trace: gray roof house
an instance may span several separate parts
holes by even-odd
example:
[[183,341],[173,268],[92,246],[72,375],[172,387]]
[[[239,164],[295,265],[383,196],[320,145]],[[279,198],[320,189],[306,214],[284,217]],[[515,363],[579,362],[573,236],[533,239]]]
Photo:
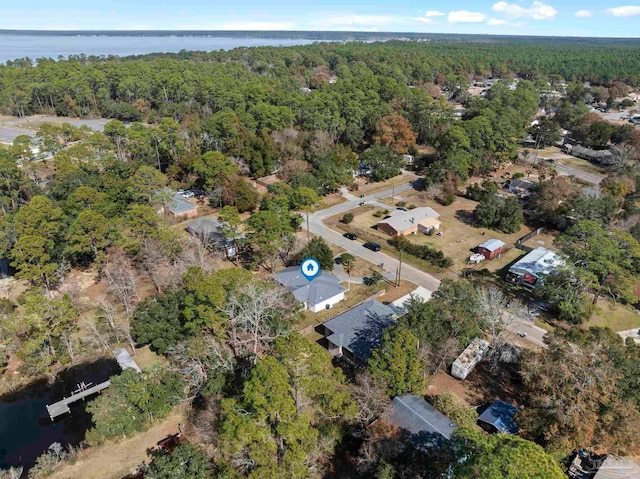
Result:
[[530,194],[530,190],[534,187],[536,183],[532,181],[520,179],[513,179],[509,181],[508,189],[510,193],[515,194],[522,196],[526,196]]
[[299,266],[291,266],[274,274],[274,278],[277,282],[286,287],[291,291],[296,299],[307,309],[315,313],[330,308],[343,299],[346,288],[340,284],[340,280],[326,271],[322,271],[317,277],[310,281],[301,274]]
[[509,403],[500,400],[496,400],[478,417],[478,422],[481,427],[489,432],[500,433],[517,434],[519,427],[515,419],[515,415],[518,410],[516,407]]
[[442,447],[450,440],[453,433],[458,427],[457,425],[422,398],[414,395],[396,396],[392,401],[392,410],[389,416],[389,422],[409,434],[410,443],[417,448],[433,449]]
[[224,241],[224,237],[222,233],[222,226],[219,221],[214,218],[208,217],[204,217],[188,222],[185,226],[185,228],[189,234],[198,238],[205,244],[213,244]]
[[606,149],[602,150],[595,150],[577,145],[570,145],[570,144],[566,146],[567,152],[572,155],[592,162],[599,163],[607,164],[612,160],[613,154],[611,151]]
[[380,345],[384,330],[395,322],[396,315],[393,309],[373,299],[370,299],[339,315],[330,320],[323,323],[325,337],[328,342],[328,350],[337,355],[342,355],[354,362],[358,361],[365,362],[370,356],[372,350]]
[[186,199],[179,193],[175,193],[172,198],[167,208],[170,213],[175,217],[191,217],[196,216],[197,212],[197,207]]

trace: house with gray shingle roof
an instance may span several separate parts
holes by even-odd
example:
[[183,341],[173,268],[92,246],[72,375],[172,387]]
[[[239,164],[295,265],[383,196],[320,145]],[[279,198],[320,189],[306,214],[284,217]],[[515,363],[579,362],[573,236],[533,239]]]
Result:
[[375,300],[370,299],[323,323],[325,337],[328,342],[328,349],[334,354],[344,356],[352,361],[365,362],[370,356],[372,350],[380,345],[383,333],[385,329],[395,323],[396,314],[394,309]]
[[310,281],[302,275],[298,266],[292,266],[276,273],[273,277],[276,281],[289,289],[297,300],[307,309],[315,313],[330,308],[344,299],[346,288],[340,284],[340,280],[326,271],[322,271],[317,277]]
[[197,215],[197,206],[190,202],[179,193],[175,193],[172,198],[168,205],[167,209],[170,214],[177,218],[188,217],[193,217]]
[[409,443],[416,448],[435,449],[445,446],[458,426],[421,397],[413,395],[396,396],[392,401],[391,411],[387,415],[386,421],[398,427],[402,433],[408,435]]

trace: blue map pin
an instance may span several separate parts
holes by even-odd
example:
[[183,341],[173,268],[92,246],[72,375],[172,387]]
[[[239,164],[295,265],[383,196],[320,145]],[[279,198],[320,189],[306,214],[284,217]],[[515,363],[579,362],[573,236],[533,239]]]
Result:
[[320,263],[314,258],[307,258],[302,261],[300,268],[300,272],[308,281],[312,281],[314,279],[320,274],[321,270]]

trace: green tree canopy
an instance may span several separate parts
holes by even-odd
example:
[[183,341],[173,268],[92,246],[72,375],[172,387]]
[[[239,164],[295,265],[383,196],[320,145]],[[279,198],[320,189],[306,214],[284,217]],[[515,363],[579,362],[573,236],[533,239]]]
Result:
[[424,382],[423,364],[419,357],[419,340],[412,331],[405,327],[400,326],[385,330],[382,338],[382,342],[379,348],[373,350],[368,365],[372,375],[385,380],[388,386],[388,392],[391,397],[405,394],[423,394]]

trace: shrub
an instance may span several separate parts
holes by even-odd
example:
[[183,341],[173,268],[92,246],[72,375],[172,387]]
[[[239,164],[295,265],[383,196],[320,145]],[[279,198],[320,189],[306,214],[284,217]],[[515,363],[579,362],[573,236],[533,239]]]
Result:
[[416,208],[417,207],[416,205],[412,203],[413,204],[409,204],[407,207],[408,210],[411,210]]
[[520,179],[525,177],[524,173],[520,172],[518,172],[513,174],[513,179]]
[[399,207],[405,207],[406,203],[406,201],[400,201],[395,204]]
[[451,258],[445,256],[443,252],[430,247],[426,245],[417,245],[410,242],[403,238],[391,240],[391,244],[396,247],[401,248],[406,253],[426,261],[429,263],[442,268],[446,268],[452,266],[453,262]]
[[341,221],[341,222],[345,224],[349,224],[353,221],[354,217],[354,215],[350,213],[345,213],[342,218]]
[[382,217],[383,213],[381,210],[378,210],[373,213],[374,218],[375,217],[378,218]]

